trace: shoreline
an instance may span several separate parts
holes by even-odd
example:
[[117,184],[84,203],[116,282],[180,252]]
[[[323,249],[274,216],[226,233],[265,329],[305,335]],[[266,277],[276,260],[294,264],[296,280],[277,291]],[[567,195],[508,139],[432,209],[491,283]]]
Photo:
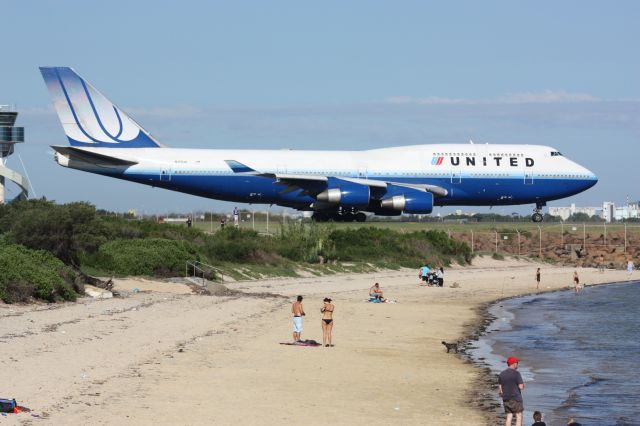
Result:
[[[487,307],[500,300],[532,294],[533,273],[538,266],[544,269],[542,292],[566,289],[574,269],[536,263],[528,260],[477,258],[472,266],[455,266],[445,270],[445,288],[419,286],[415,271],[406,269],[300,278],[267,279],[226,284],[229,291],[210,296],[195,295],[187,285],[138,279],[122,279],[115,283],[125,298],[90,300],[54,307],[0,305],[0,342],[13,356],[0,361],[5,368],[6,397],[12,397],[38,413],[47,413],[49,423],[129,424],[154,423],[163,424],[291,424],[303,418],[308,424],[325,424],[328,407],[336,424],[461,424],[480,425],[494,423],[499,414],[485,373],[463,354],[447,353],[441,342],[467,339],[488,325]],[[298,294],[304,294],[306,315],[303,339],[322,340],[319,309],[325,296],[332,296],[336,309],[333,348],[309,348],[278,345],[291,339],[290,301]],[[369,286],[379,280],[386,296],[399,301],[395,304],[364,304]],[[623,271],[611,271],[603,275],[580,269],[586,283],[620,281],[626,276]],[[21,413],[15,421],[26,420]]]
[[[540,291],[534,291],[500,298],[483,303],[476,308],[477,313],[480,323],[476,325],[470,325],[462,340],[461,346],[465,348],[461,357],[476,369],[478,376],[472,389],[468,389],[468,394],[474,408],[480,411],[486,418],[488,422],[495,421],[496,417],[503,415],[502,406],[496,392],[496,378],[489,365],[483,358],[475,359],[468,349],[472,349],[477,342],[485,335],[487,330],[498,318],[489,312],[491,308],[501,302],[543,294],[557,293],[575,290],[569,286],[562,288],[557,288]],[[611,281],[592,283],[587,287],[632,284],[635,280],[627,281]]]

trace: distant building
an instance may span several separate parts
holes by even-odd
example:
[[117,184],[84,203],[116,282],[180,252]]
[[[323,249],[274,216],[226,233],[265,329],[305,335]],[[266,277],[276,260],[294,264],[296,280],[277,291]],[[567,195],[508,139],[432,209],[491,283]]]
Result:
[[573,203],[568,207],[549,207],[549,214],[553,216],[558,216],[564,220],[568,220],[572,216],[577,213],[582,213],[588,215],[589,217],[594,216],[600,216],[601,208],[597,207],[578,207]]
[[614,211],[614,217],[616,221],[622,221],[626,219],[637,219],[640,217],[640,213],[638,201],[633,203],[628,203],[624,206],[616,207]]
[[602,216],[601,217],[606,221],[604,222],[611,223],[615,218],[615,204],[612,202],[605,202],[607,201],[603,202],[602,212]]

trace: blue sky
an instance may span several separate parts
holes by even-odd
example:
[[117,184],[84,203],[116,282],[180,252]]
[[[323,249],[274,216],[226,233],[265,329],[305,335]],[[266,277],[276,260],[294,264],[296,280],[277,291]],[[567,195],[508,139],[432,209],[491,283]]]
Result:
[[[5,48],[0,85],[0,103],[16,104],[29,141],[17,149],[25,163],[37,195],[60,201],[87,200],[101,208],[152,212],[232,209],[231,205],[61,168],[54,163],[48,145],[67,143],[37,68],[43,65],[72,66],[166,145],[175,147],[230,148],[363,149],[397,145],[452,142],[547,144],[598,174],[599,184],[585,193],[551,205],[579,204],[592,206],[606,200],[640,199],[634,175],[640,152],[640,58],[636,46],[639,34],[640,3],[633,1],[601,2],[591,1],[535,2],[481,1],[423,2],[353,1],[195,2],[116,1],[97,3],[46,0],[41,2],[5,2],[2,7]],[[498,212],[528,212],[531,206],[499,208]],[[8,163],[20,171],[19,159],[14,155]]]

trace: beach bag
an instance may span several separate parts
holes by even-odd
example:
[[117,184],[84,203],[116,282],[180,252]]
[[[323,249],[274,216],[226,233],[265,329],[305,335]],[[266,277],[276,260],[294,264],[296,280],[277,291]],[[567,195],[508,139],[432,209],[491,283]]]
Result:
[[13,413],[15,408],[16,408],[17,404],[15,399],[1,399],[0,397],[0,412],[7,413]]

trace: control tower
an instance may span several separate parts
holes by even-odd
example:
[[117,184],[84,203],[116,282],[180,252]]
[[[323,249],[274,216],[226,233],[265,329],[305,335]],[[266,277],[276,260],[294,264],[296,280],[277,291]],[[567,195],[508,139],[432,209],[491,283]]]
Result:
[[7,105],[0,105],[0,204],[5,203],[5,186],[6,180],[12,181],[20,188],[21,192],[15,199],[26,199],[28,196],[27,181],[18,173],[6,167],[7,157],[14,153],[14,148],[16,143],[24,142],[24,127],[14,127],[18,113]]

